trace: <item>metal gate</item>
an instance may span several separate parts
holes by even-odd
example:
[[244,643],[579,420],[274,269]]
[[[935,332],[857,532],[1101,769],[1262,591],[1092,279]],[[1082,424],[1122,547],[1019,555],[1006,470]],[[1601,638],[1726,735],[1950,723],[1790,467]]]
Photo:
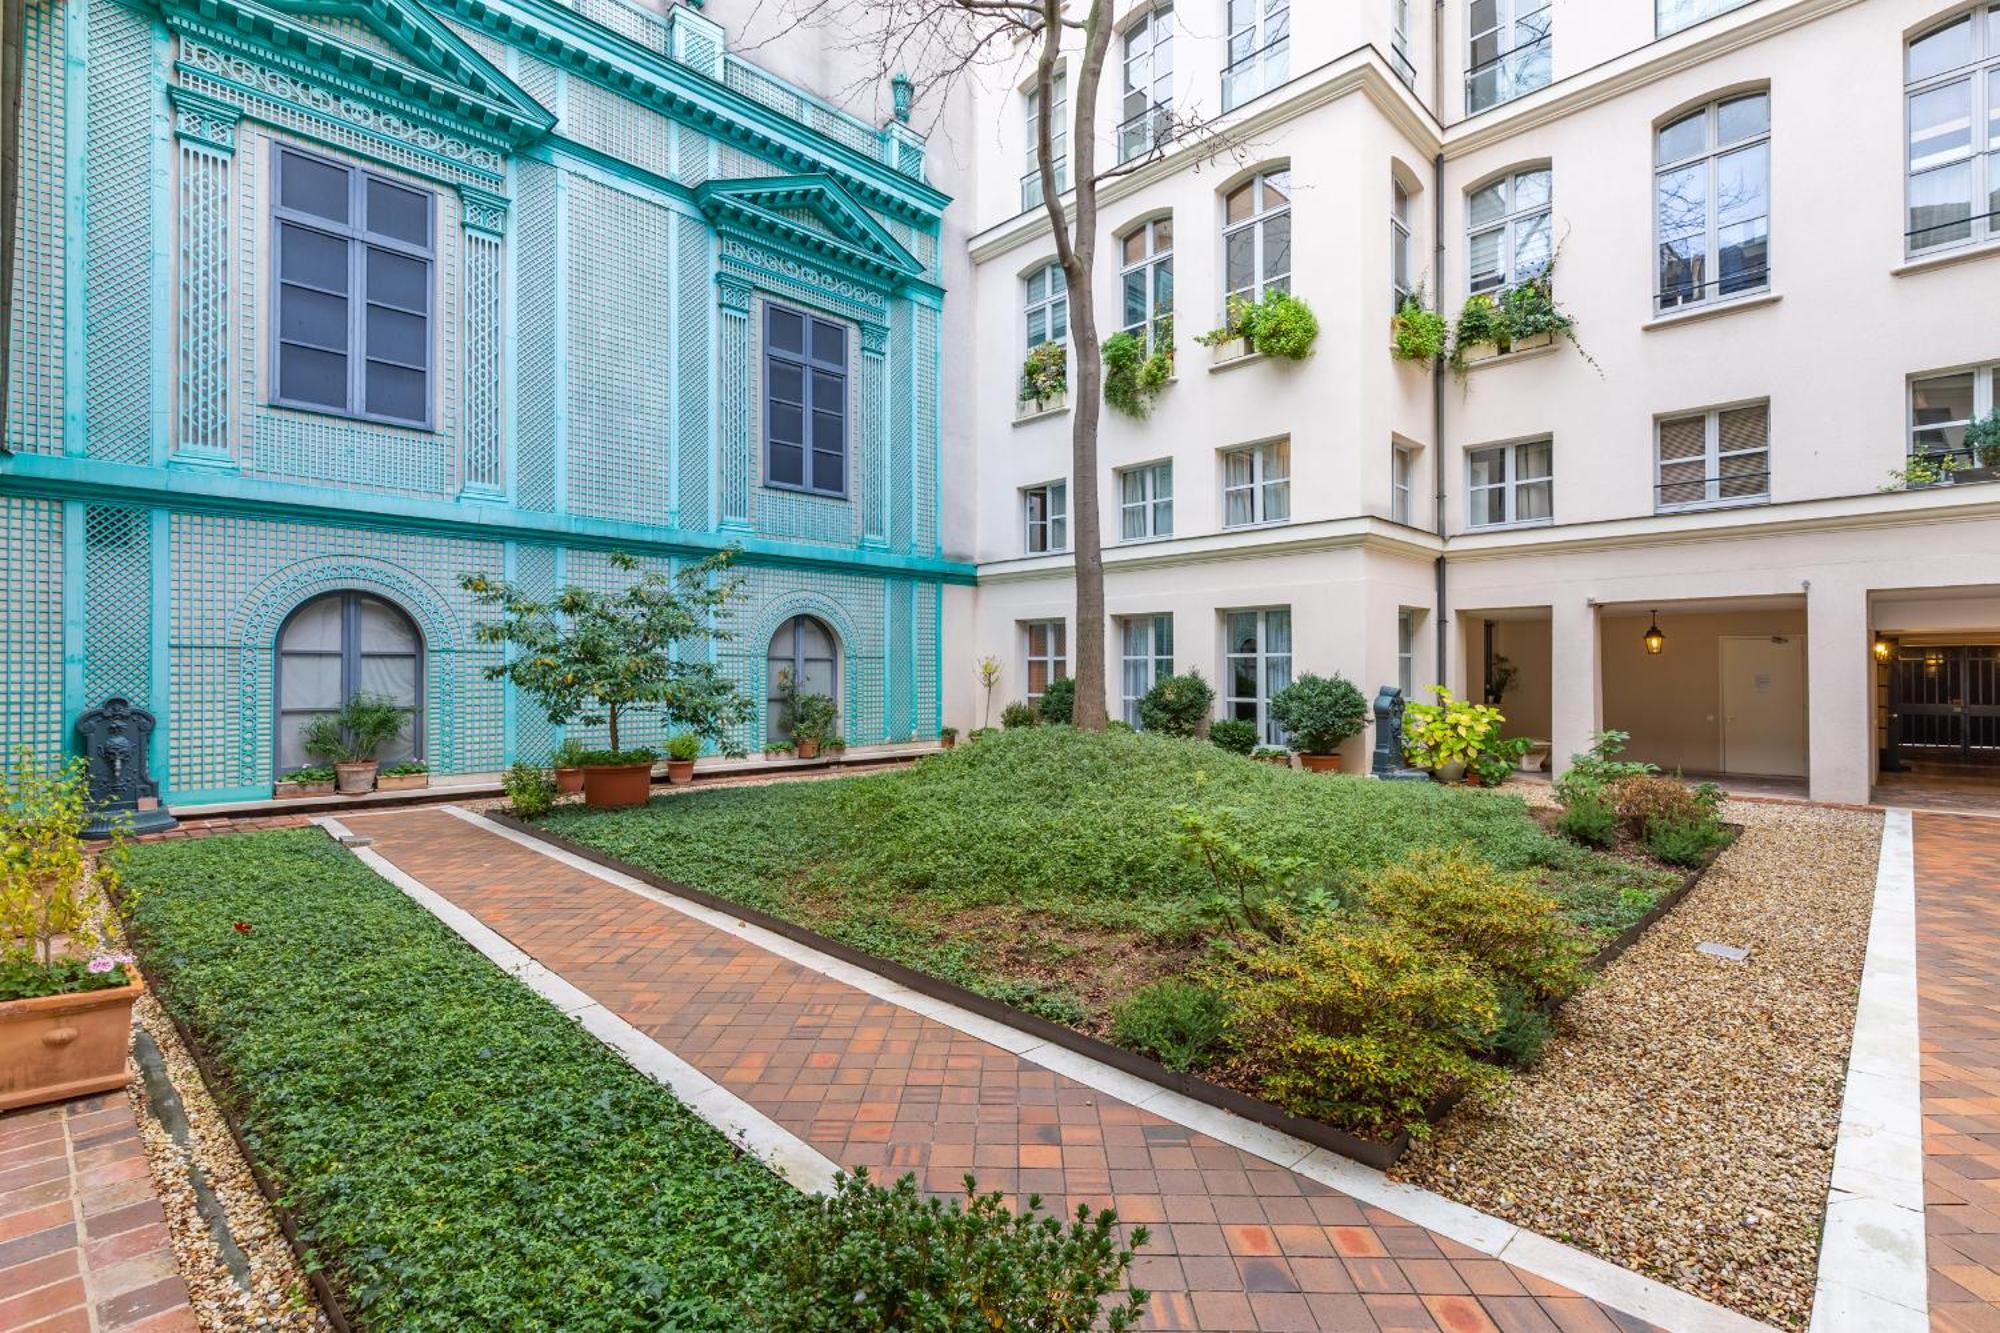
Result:
[[2000,646],[1898,647],[1892,659],[1889,686],[1889,744],[1893,755],[1901,760],[2000,765]]

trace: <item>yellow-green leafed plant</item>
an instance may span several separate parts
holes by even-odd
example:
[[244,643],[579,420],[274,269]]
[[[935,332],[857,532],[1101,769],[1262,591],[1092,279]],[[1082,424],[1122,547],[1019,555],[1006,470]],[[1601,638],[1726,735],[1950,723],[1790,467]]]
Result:
[[1442,686],[1433,686],[1436,704],[1407,704],[1405,712],[1405,758],[1414,767],[1434,769],[1457,763],[1471,764],[1498,742],[1505,717],[1497,707],[1460,700]]
[[[126,985],[128,954],[106,954],[83,832],[91,816],[84,760],[77,759],[55,767],[44,766],[27,747],[16,752],[11,771],[0,771],[0,1001]],[[122,847],[115,835],[99,853],[95,874],[100,887],[113,884]]]
[[1523,872],[1507,873],[1463,849],[1421,849],[1365,879],[1361,903],[1370,914],[1427,938],[1436,948],[1459,955],[1504,986],[1510,986],[1538,1000],[1564,997],[1584,982],[1583,958],[1588,944],[1579,930],[1561,914],[1560,903],[1537,889],[1531,875]]

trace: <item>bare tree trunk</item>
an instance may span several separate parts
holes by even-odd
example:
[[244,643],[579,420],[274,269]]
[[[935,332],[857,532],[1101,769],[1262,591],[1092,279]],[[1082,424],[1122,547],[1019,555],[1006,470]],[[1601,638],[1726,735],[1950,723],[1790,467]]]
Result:
[[1043,46],[1035,77],[1039,103],[1037,155],[1044,199],[1067,285],[1070,362],[1068,369],[1073,424],[1070,514],[1076,593],[1073,679],[1076,685],[1073,724],[1081,729],[1102,730],[1107,722],[1107,689],[1105,675],[1105,612],[1098,475],[1098,436],[1102,408],[1100,344],[1095,319],[1093,283],[1097,216],[1096,124],[1098,92],[1112,28],[1109,0],[1092,0],[1084,25],[1085,47],[1068,99],[1076,111],[1069,141],[1075,204],[1073,231],[1055,178],[1053,144],[1053,81],[1060,55],[1064,0],[1043,0]]

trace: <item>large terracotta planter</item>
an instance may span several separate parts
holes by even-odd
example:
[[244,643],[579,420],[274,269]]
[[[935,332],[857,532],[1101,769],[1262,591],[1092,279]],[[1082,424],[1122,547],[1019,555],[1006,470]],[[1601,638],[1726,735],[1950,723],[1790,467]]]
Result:
[[1337,772],[1341,771],[1341,756],[1337,754],[1321,754],[1301,753],[1299,757],[1301,764],[1307,771],[1319,773]]
[[583,790],[584,774],[582,767],[556,768],[554,774],[558,792],[564,794],[577,794]]
[[583,792],[586,805],[595,808],[621,808],[642,805],[649,799],[652,765],[651,761],[641,764],[609,765],[587,765],[582,768]]
[[375,760],[357,763],[336,763],[336,787],[340,795],[366,795],[373,789],[379,765]]
[[675,784],[687,784],[692,782],[696,760],[670,760],[666,761],[666,771],[669,782]]
[[133,1004],[144,989],[142,981],[125,987],[0,1002],[0,1112],[119,1089],[129,1080],[127,1058]]

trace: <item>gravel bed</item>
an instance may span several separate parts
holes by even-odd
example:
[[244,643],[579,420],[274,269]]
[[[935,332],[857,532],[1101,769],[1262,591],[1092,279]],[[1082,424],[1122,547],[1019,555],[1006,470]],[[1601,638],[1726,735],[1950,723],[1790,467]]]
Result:
[[[1736,801],[1723,814],[1745,830],[1692,893],[1609,968],[1602,980],[1564,1005],[1541,1063],[1482,1105],[1462,1107],[1395,1169],[1394,1175],[1782,1328],[1804,1328],[1810,1314],[1819,1244],[1873,894],[1881,826],[1879,814]],[[1704,941],[1750,948],[1749,960],[1735,963],[1695,952]]]
[[[287,1333],[331,1333],[327,1322],[270,1208],[255,1183],[179,1035],[154,998],[147,993],[135,1007],[135,1041],[141,1033],[153,1041],[188,1122],[187,1144],[180,1144],[151,1108],[144,1079],[135,1077],[129,1089],[180,1270],[201,1328],[212,1333],[242,1330],[281,1330]],[[246,1288],[231,1271],[209,1221],[202,1214],[189,1168],[196,1167],[226,1220],[226,1231],[248,1266],[250,1281]]]

